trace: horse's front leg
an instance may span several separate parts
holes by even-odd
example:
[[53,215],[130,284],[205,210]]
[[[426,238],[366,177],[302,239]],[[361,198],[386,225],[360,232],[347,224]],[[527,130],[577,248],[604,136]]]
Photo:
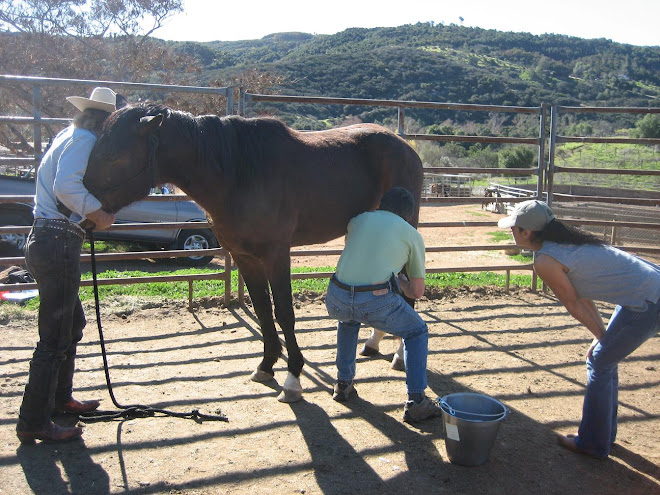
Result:
[[243,256],[234,256],[235,261],[246,284],[257,317],[261,328],[264,346],[264,354],[261,362],[251,376],[251,381],[264,382],[274,379],[273,367],[281,354],[281,345],[275,327],[267,278],[262,263],[254,258]]
[[276,319],[284,334],[288,358],[288,374],[281,393],[277,399],[282,402],[295,402],[302,399],[302,387],[300,383],[300,376],[304,363],[303,357],[298,345],[294,330],[295,326],[295,317],[293,308],[290,269],[290,246],[283,246],[277,249],[272,249],[268,261],[264,262],[272,292]]

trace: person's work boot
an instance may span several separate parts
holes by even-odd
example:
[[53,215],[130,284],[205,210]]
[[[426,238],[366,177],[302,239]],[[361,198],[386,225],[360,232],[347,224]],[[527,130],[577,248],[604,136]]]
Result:
[[16,433],[21,443],[26,444],[35,443],[35,440],[42,440],[43,442],[52,443],[65,442],[77,439],[81,437],[83,430],[79,427],[66,427],[57,425],[51,421],[51,422],[41,429],[36,431],[29,431],[17,428]]
[[413,423],[425,420],[434,417],[442,415],[442,410],[439,403],[424,396],[420,403],[410,400],[405,403],[403,420],[404,422]]
[[90,412],[96,410],[100,405],[100,401],[96,400],[79,401],[73,398],[71,398],[68,402],[55,408],[58,413],[73,414],[78,414]]
[[353,381],[349,382],[338,381],[334,387],[333,399],[338,402],[346,402],[352,398],[357,396],[357,391],[354,386]]

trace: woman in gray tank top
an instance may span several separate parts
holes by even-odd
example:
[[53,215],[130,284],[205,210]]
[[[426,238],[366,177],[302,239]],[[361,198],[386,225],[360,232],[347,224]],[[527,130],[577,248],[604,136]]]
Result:
[[[572,316],[584,325],[595,337],[587,352],[587,387],[583,407],[583,415],[577,434],[558,435],[557,440],[560,446],[572,451],[598,458],[608,457],[617,432],[618,377],[617,364],[660,330],[660,267],[609,245],[592,235],[559,221],[545,203],[535,200],[518,203],[511,215],[498,221],[499,228],[511,228],[517,246],[534,250],[534,269]],[[616,305],[606,328],[593,300],[612,303]]]

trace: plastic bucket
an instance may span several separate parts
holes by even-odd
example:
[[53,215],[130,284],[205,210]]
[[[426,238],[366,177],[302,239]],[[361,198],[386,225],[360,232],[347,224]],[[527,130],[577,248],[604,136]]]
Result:
[[496,438],[500,422],[506,417],[507,409],[501,402],[486,395],[475,393],[455,393],[443,397],[439,399],[442,412],[446,438],[445,442],[448,456],[452,463],[467,466],[476,466],[484,464],[488,459]]

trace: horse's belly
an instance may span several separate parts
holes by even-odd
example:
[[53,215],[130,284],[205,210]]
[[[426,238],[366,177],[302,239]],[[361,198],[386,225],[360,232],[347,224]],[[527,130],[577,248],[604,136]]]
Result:
[[291,242],[291,246],[302,246],[314,244],[321,244],[338,238],[345,235],[346,226],[342,229],[330,232],[326,231],[317,231],[319,230],[300,232],[296,232]]

